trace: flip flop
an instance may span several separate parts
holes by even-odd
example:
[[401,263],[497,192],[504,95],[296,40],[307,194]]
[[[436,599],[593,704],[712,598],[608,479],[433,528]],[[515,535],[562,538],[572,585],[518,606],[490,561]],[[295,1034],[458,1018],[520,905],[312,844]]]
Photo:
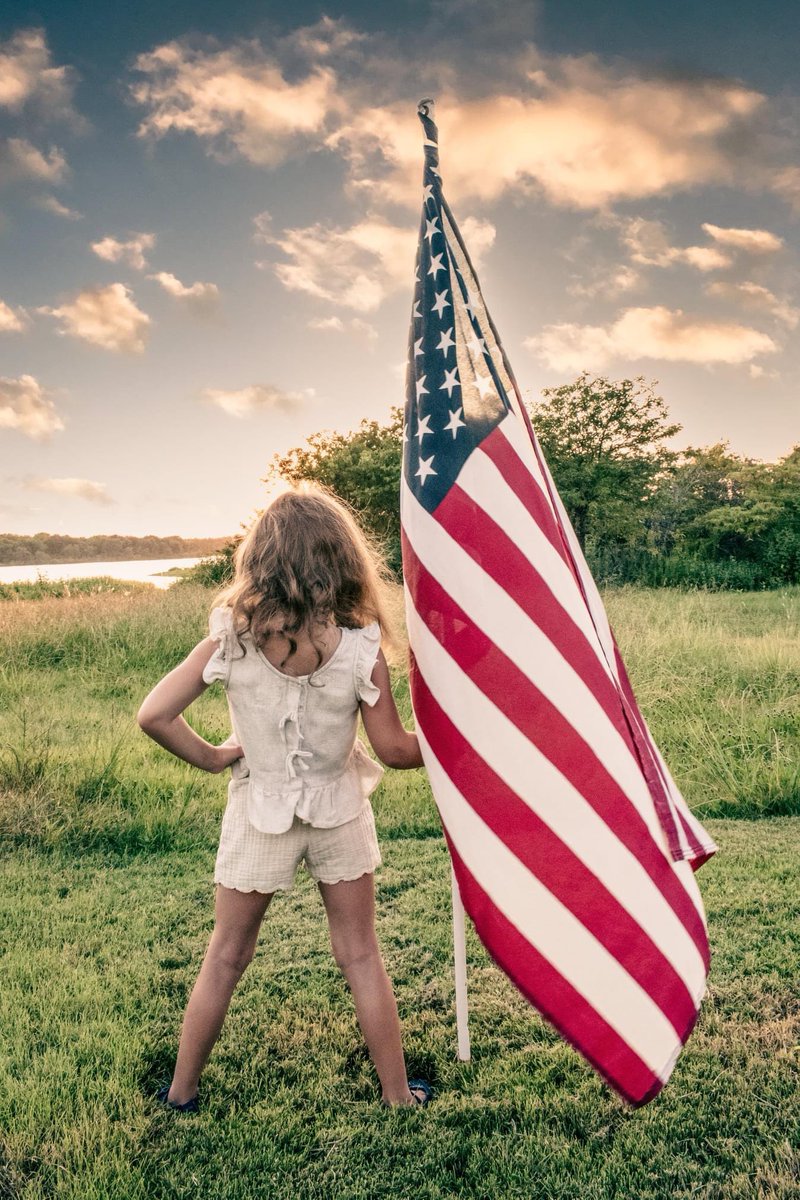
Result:
[[[427,1105],[433,1097],[434,1093],[432,1088],[425,1080],[419,1079],[409,1079],[408,1084],[409,1089],[414,1095],[414,1089],[423,1091],[425,1097],[413,1096],[417,1104],[423,1106]],[[382,1105],[388,1107],[403,1107],[399,1105],[390,1105],[386,1100],[381,1100]]]

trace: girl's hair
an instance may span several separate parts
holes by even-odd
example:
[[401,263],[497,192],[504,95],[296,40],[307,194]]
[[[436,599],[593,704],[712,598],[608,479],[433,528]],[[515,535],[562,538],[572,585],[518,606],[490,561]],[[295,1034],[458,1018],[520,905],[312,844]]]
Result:
[[231,608],[233,626],[239,636],[248,632],[257,645],[265,639],[271,622],[282,615],[282,630],[289,640],[290,650],[281,667],[298,648],[293,635],[306,628],[318,653],[317,670],[322,663],[322,652],[313,638],[313,625],[330,621],[348,628],[359,628],[378,620],[384,645],[391,654],[398,643],[389,613],[388,584],[392,577],[377,541],[363,529],[352,509],[324,485],[305,481],[287,484],[256,517],[234,553],[234,579],[215,599],[213,605]]

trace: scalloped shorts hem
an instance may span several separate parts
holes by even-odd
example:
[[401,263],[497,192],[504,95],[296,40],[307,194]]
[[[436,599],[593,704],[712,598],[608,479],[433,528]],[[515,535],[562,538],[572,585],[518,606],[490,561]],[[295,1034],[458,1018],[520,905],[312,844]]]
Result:
[[375,870],[382,862],[371,804],[367,801],[358,816],[341,825],[329,828],[313,827],[296,816],[290,829],[280,834],[266,834],[257,830],[233,808],[224,817],[214,873],[214,883],[232,890],[265,894],[280,890],[291,892],[298,866],[302,863],[314,882],[329,884],[356,879]]

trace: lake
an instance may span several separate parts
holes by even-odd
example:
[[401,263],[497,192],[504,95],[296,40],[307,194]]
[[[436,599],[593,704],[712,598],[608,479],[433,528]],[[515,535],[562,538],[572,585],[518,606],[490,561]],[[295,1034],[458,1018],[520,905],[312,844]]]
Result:
[[177,576],[159,576],[156,572],[162,572],[174,567],[190,567],[202,560],[196,558],[181,558],[104,562],[90,562],[9,566],[0,566],[0,583],[35,582],[39,574],[50,580],[76,579],[98,576],[110,576],[116,579],[149,582],[162,589],[167,588],[177,580]]

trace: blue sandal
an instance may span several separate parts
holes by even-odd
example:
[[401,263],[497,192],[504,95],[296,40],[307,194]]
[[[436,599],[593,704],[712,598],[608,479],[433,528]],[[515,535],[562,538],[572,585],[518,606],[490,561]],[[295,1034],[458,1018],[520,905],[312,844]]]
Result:
[[167,1084],[157,1091],[157,1100],[172,1110],[182,1113],[196,1114],[199,1110],[199,1097],[197,1094],[189,1100],[181,1104],[169,1100],[168,1095],[171,1085]]
[[422,1090],[425,1098],[415,1097],[417,1103],[423,1106],[427,1105],[432,1099],[434,1095],[433,1090],[426,1080],[418,1079],[408,1080],[409,1089],[412,1090],[413,1095],[413,1089]]

